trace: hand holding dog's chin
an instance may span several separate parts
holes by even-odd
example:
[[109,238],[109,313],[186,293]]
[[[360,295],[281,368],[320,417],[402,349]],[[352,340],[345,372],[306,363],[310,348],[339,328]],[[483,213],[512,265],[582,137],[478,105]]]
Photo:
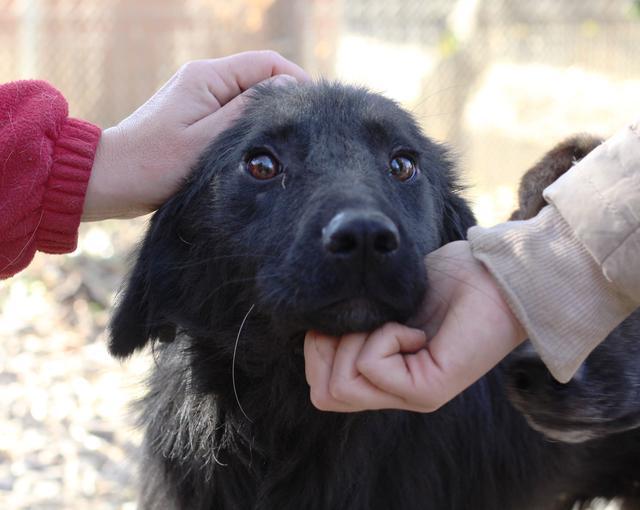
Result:
[[216,136],[229,127],[242,111],[248,89],[267,80],[275,80],[276,84],[307,80],[308,76],[303,70],[274,52],[266,51],[254,51],[219,59],[195,61],[185,65],[144,104],[116,126],[103,132],[96,153],[86,195],[82,220],[90,221],[112,218],[131,218],[152,212],[176,192],[199,157]]
[[429,255],[426,260],[429,277],[429,292],[418,316],[413,322],[414,328],[394,323],[388,323],[372,333],[357,333],[337,338],[310,331],[305,338],[305,362],[312,403],[320,410],[344,412],[391,408],[423,412],[435,411],[483,376],[526,338],[525,332],[504,301],[493,279],[484,266],[473,258],[467,242],[459,241],[445,246]]

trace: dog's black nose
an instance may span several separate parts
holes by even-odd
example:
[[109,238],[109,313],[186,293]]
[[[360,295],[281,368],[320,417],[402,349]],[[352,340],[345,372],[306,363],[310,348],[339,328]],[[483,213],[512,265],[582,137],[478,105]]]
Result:
[[398,229],[391,219],[378,211],[356,210],[346,210],[335,215],[322,231],[322,240],[325,250],[335,256],[359,256],[368,253],[376,255],[390,254],[398,249],[400,243]]

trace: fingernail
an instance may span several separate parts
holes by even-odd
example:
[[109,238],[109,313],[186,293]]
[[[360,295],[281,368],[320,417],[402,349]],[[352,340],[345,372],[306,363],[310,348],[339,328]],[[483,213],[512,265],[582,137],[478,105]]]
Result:
[[279,86],[277,87],[292,85],[297,83],[297,81],[293,76],[282,74],[272,78],[271,83],[274,86]]

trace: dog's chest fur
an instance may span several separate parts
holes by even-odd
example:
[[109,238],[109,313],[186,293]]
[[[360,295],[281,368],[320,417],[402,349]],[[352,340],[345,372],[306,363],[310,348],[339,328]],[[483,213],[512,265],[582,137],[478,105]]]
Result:
[[[512,419],[520,419],[502,402],[491,395],[501,389],[497,377],[486,378],[435,415],[389,411],[351,414],[323,413],[310,406],[301,357],[294,357],[265,369],[266,379],[239,382],[243,411],[239,408],[231,380],[219,383],[216,396],[193,393],[192,374],[187,355],[175,356],[184,347],[176,343],[163,347],[146,401],[143,422],[147,430],[146,446],[152,450],[142,471],[153,490],[146,489],[143,508],[236,509],[393,509],[463,509],[494,510],[498,508],[551,509],[554,498],[547,475],[555,471],[555,466],[541,464],[549,460],[546,454],[520,459],[512,457],[518,446],[507,441],[530,442],[538,439],[533,431],[529,437],[511,436]],[[165,487],[172,487],[170,494],[164,494]]]

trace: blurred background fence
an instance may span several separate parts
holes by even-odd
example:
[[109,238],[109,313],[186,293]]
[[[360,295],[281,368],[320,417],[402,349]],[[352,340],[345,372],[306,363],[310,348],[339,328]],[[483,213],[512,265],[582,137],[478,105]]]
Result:
[[[362,84],[400,101],[416,115],[427,134],[450,144],[455,150],[480,222],[488,225],[506,218],[515,205],[515,188],[521,174],[551,145],[573,132],[586,131],[606,136],[640,114],[640,4],[631,0],[257,0],[0,0],[0,82],[30,78],[48,79],[69,99],[71,114],[106,127],[117,123],[143,102],[187,60],[220,56],[249,49],[272,48],[301,64],[314,75]],[[142,355],[122,367],[107,357],[103,332],[113,294],[126,269],[126,256],[143,228],[144,220],[84,225],[78,250],[69,257],[37,257],[31,267],[16,278],[0,283],[0,509],[134,508],[134,459],[139,441],[125,404],[137,395],[147,361]]]

